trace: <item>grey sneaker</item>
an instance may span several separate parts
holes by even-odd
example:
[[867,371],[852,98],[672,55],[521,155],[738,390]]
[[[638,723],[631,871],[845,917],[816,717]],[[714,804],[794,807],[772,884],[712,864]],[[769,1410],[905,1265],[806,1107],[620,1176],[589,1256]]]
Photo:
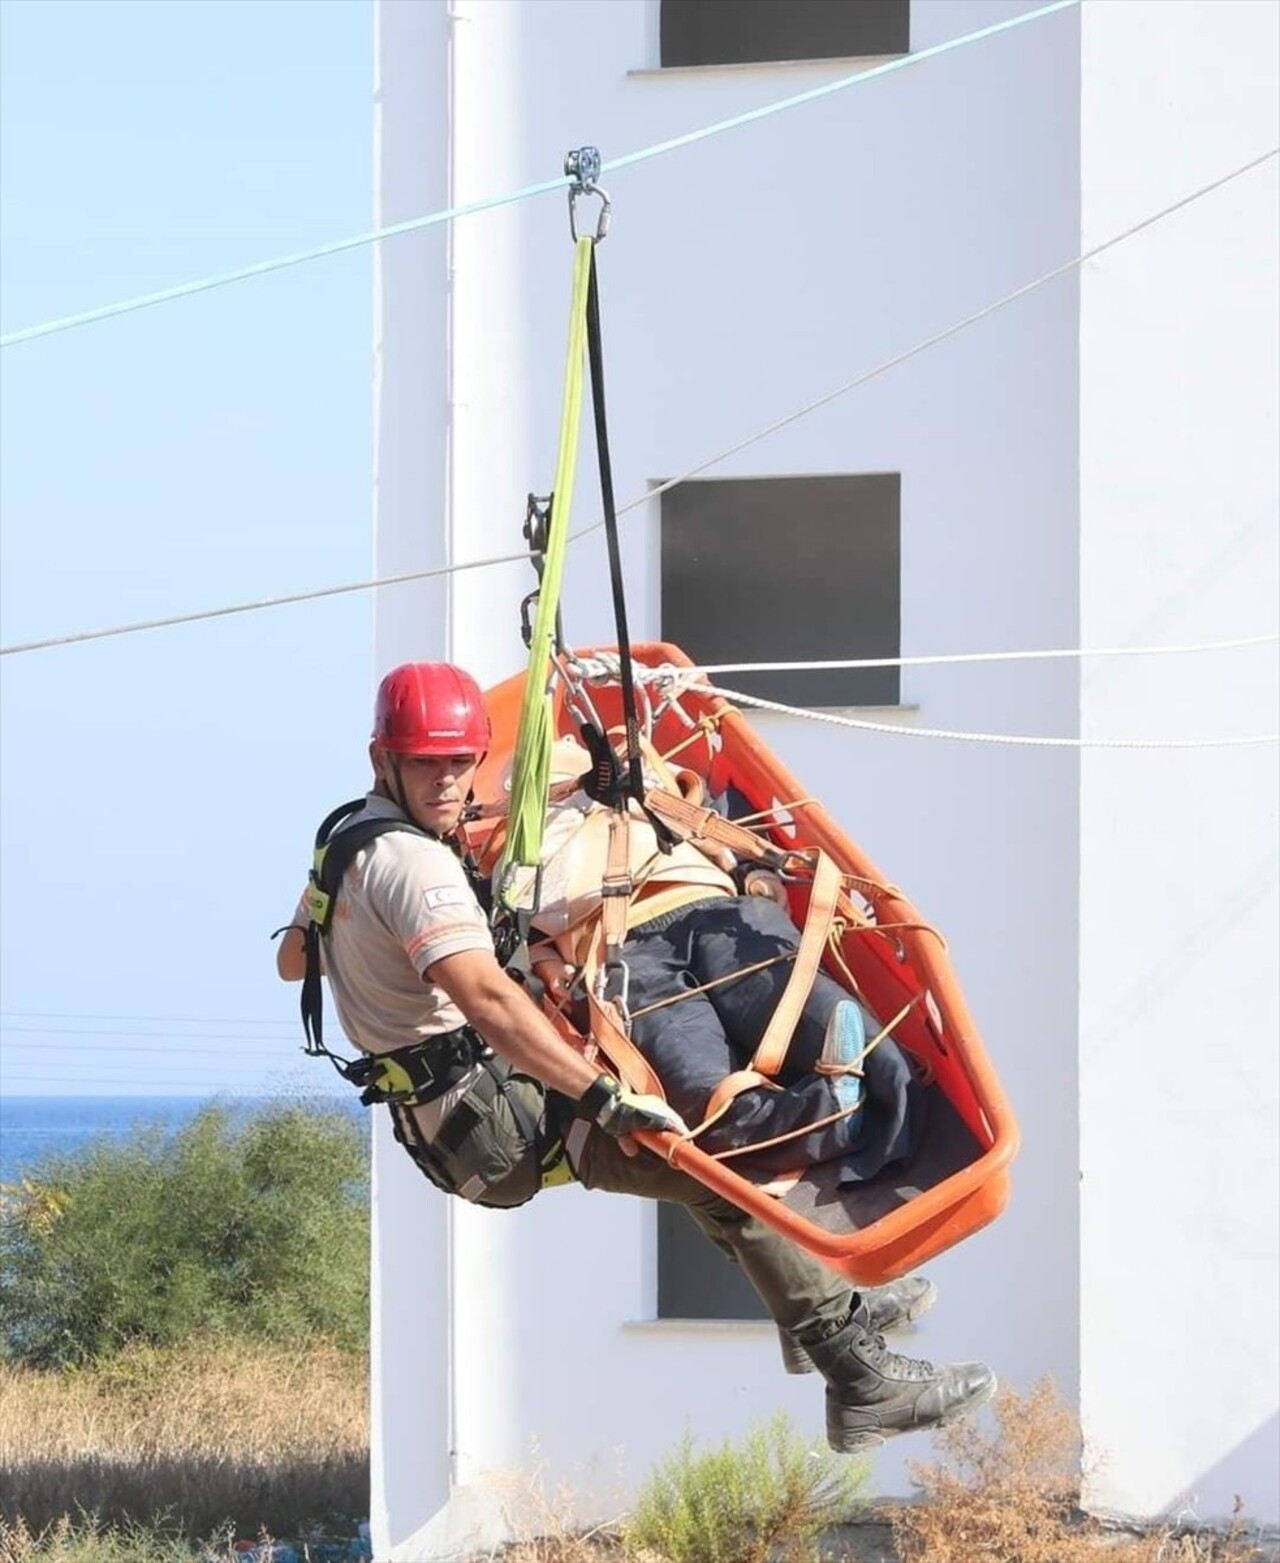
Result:
[[[937,1288],[932,1282],[921,1276],[908,1276],[879,1287],[859,1289],[859,1299],[868,1312],[872,1333],[884,1334],[914,1322],[933,1306],[937,1298]],[[806,1351],[789,1332],[779,1327],[778,1332],[784,1368],[787,1373],[797,1375],[816,1371],[815,1365]]]
[[827,1382],[826,1419],[828,1444],[836,1452],[853,1452],[877,1446],[894,1435],[943,1427],[973,1412],[993,1396],[997,1387],[995,1375],[986,1364],[975,1362],[939,1367],[922,1359],[913,1359],[890,1351],[881,1335],[871,1332],[867,1309],[860,1305],[854,1309],[845,1325],[824,1340],[807,1346],[808,1353]]

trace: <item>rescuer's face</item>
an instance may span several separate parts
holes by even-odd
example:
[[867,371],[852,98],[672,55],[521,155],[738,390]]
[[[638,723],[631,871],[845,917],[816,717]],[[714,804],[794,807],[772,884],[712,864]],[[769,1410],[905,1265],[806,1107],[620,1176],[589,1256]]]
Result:
[[447,834],[458,825],[473,783],[478,757],[473,754],[449,756],[404,756],[373,749],[371,755],[381,790],[399,804],[414,822],[438,834]]

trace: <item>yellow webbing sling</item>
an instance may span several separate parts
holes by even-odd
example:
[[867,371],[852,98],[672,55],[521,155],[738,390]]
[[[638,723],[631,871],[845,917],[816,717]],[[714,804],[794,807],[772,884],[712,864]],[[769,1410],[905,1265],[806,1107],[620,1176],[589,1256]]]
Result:
[[511,900],[515,876],[523,869],[537,874],[548,800],[552,735],[551,666],[576,464],[585,367],[586,311],[593,241],[586,236],[576,241],[571,307],[557,463],[545,555],[514,754],[508,836],[497,875],[498,901],[511,912],[517,909]]

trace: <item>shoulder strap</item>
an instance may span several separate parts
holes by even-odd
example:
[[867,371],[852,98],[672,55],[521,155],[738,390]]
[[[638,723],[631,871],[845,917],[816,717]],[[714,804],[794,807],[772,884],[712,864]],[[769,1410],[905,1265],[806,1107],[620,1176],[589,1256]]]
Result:
[[408,821],[386,818],[358,821],[340,829],[341,824],[366,807],[364,798],[340,806],[324,818],[316,834],[314,858],[305,895],[309,918],[304,934],[305,967],[299,1004],[308,1054],[328,1056],[342,1074],[346,1064],[324,1046],[321,938],[331,927],[335,904],[344,876],[356,854],[376,838],[391,831],[404,831],[437,840],[431,833]]

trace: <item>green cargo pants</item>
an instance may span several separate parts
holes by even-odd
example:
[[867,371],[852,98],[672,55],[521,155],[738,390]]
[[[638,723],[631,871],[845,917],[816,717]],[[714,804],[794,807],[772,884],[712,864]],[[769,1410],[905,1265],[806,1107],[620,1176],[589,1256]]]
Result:
[[776,1323],[802,1340],[820,1340],[848,1319],[853,1295],[849,1284],[785,1237],[650,1152],[642,1150],[634,1157],[627,1157],[615,1139],[598,1130],[590,1132],[575,1167],[580,1183],[589,1188],[682,1204],[708,1238],[738,1264]]

